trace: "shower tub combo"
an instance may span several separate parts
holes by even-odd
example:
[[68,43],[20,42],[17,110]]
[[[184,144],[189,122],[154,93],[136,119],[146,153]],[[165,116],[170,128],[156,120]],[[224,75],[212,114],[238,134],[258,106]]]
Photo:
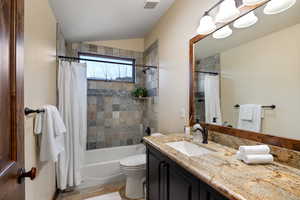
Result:
[[106,184],[117,183],[115,182],[125,181],[125,175],[121,171],[120,164],[120,160],[132,156],[145,153],[145,147],[143,144],[134,145],[117,147],[108,148],[86,151],[85,154],[85,163],[81,170],[82,170],[83,182],[79,187],[82,188],[86,188]]

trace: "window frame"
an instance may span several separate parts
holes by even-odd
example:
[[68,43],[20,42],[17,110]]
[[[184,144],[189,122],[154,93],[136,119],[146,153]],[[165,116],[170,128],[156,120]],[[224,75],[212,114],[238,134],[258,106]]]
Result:
[[90,53],[82,52],[78,52],[78,56],[80,59],[80,56],[85,55],[91,57],[99,58],[99,57],[111,59],[115,59],[127,61],[131,61],[132,63],[132,65],[127,65],[132,67],[132,81],[124,81],[108,80],[97,78],[88,78],[87,76],[87,80],[99,81],[108,82],[125,83],[130,83],[135,84],[136,82],[136,71],[135,67],[136,59],[132,58],[128,58],[113,56],[104,55],[100,54]]

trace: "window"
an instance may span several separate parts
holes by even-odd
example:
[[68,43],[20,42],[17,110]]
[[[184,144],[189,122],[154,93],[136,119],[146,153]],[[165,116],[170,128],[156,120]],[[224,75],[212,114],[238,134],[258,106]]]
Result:
[[111,63],[88,61],[84,60],[80,61],[87,64],[87,77],[88,79],[99,80],[107,81],[128,82],[135,82],[135,60],[133,59],[114,57],[91,54],[80,53],[79,56],[82,59],[96,60],[100,61],[113,62]]

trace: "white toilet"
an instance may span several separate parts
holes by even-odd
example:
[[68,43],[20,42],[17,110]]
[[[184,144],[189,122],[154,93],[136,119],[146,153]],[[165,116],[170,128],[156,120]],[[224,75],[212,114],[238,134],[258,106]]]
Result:
[[125,194],[127,198],[134,199],[138,199],[143,197],[144,196],[144,192],[143,183],[145,181],[146,171],[146,156],[145,154],[141,154],[122,159],[120,162],[120,166],[123,173],[125,174],[126,178],[126,192]]

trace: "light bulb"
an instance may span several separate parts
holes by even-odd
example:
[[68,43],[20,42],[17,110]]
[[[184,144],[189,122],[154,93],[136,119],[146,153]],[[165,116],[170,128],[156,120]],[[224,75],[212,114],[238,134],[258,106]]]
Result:
[[233,26],[236,28],[246,28],[251,26],[255,24],[258,20],[257,15],[256,17],[253,11],[243,16],[234,22]]
[[277,14],[285,11],[290,8],[294,5],[295,5],[296,1],[297,0],[271,0],[271,1],[267,3],[266,7],[264,9],[264,13],[268,15]]
[[200,34],[204,35],[208,34],[212,32],[216,29],[216,26],[214,22],[212,17],[208,15],[206,15],[202,17],[200,21],[199,27],[197,29],[197,33]]
[[232,34],[232,31],[228,25],[220,29],[213,34],[213,37],[216,39],[222,39],[228,37]]
[[220,5],[219,11],[217,15],[216,16],[216,22],[222,23],[226,23],[231,21],[235,19],[235,18],[239,16],[240,12],[238,8],[237,8],[234,0],[224,0]]

